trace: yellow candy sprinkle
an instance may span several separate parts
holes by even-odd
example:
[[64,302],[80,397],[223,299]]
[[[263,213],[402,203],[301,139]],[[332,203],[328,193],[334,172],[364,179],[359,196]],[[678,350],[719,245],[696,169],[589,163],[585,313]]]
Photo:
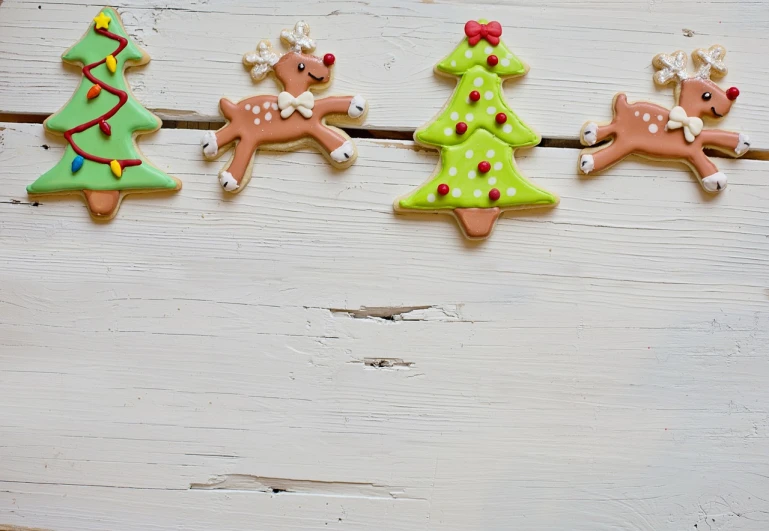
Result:
[[117,160],[112,160],[110,163],[110,167],[114,175],[119,179],[122,175],[122,168],[120,164]]
[[109,55],[106,59],[106,65],[110,72],[115,73],[117,64],[115,57],[113,55]]
[[96,29],[108,29],[111,18],[102,12],[97,16],[94,19]]

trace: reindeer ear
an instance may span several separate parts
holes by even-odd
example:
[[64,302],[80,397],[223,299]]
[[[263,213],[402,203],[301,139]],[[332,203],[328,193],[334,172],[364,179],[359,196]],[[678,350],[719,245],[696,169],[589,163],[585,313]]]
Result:
[[698,68],[696,77],[703,79],[708,79],[712,77],[720,78],[727,74],[728,70],[724,62],[726,51],[724,47],[719,45],[714,45],[707,49],[698,49],[694,51],[692,55],[694,63]]
[[257,81],[263,79],[273,68],[280,58],[280,55],[274,52],[269,40],[264,40],[259,42],[256,51],[247,53],[243,57],[243,62],[245,66],[252,67],[250,71],[252,78]]
[[284,29],[281,33],[281,40],[285,42],[289,46],[291,51],[297,53],[310,52],[315,49],[315,42],[309,37],[310,31],[310,25],[303,21],[298,21],[293,30]]
[[654,81],[659,85],[665,85],[673,81],[677,83],[688,78],[687,67],[687,56],[684,52],[679,50],[671,54],[659,54],[654,57],[652,64],[658,70],[654,75]]

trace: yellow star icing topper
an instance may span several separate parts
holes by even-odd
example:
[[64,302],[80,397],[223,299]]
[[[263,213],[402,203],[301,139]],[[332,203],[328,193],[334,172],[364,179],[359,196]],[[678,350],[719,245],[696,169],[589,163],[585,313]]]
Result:
[[108,29],[109,25],[111,21],[111,17],[107,16],[102,11],[99,15],[94,18],[95,26],[96,29]]

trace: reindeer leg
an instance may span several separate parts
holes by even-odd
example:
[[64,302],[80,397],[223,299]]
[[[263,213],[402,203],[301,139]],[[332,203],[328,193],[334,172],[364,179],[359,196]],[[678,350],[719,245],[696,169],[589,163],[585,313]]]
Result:
[[347,136],[339,133],[335,130],[321,124],[310,130],[310,134],[334,162],[339,165],[345,165],[349,164],[354,160],[356,153],[355,147]]
[[236,146],[234,156],[219,176],[220,183],[225,190],[229,192],[233,192],[239,189],[253,160],[255,152],[258,147],[257,143],[246,143],[241,140]]
[[347,114],[350,118],[357,119],[364,115],[367,109],[367,102],[362,96],[358,95],[352,97],[329,97],[316,100],[314,111],[319,113],[323,116],[331,114]]
[[214,158],[218,156],[220,147],[224,147],[237,139],[238,135],[230,122],[215,133],[211,131],[207,131],[201,141],[201,145],[204,155],[209,158]]
[[[701,183],[704,189],[709,192],[718,192],[727,186],[728,179],[726,175],[719,171],[716,165],[706,156],[704,152],[698,150],[688,158],[688,162],[693,166],[701,179]],[[733,133],[735,137],[738,135]]]
[[729,154],[733,154],[739,157],[748,151],[750,147],[750,140],[747,135],[740,133],[717,130],[703,130],[698,139],[702,145],[715,148]]
[[616,142],[616,141],[604,148],[590,153],[583,153],[580,157],[579,167],[583,174],[588,174],[594,171],[600,171],[609,167],[627,156],[633,152],[633,147],[622,145]]
[[588,122],[583,126],[581,134],[581,141],[583,145],[592,146],[614,135],[616,133],[613,122],[607,125],[600,126],[593,122]]

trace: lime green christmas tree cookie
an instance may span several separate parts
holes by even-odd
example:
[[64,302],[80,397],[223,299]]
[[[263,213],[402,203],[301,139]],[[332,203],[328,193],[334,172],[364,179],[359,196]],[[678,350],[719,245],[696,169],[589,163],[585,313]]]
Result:
[[415,140],[421,144],[441,148],[441,163],[431,178],[417,190],[395,201],[395,211],[442,213],[454,215],[466,236],[472,239],[488,238],[500,214],[505,210],[557,205],[559,198],[527,182],[515,165],[514,149],[539,144],[540,137],[523,123],[505,102],[502,95],[502,78],[525,75],[528,69],[501,41],[502,27],[498,22],[470,21],[465,26],[466,38],[453,52],[436,66],[437,73],[460,76],[460,81],[449,103],[435,120],[415,133]]
[[148,63],[150,57],[130,41],[117,13],[112,8],[104,8],[97,14],[85,35],[61,57],[66,62],[82,66],[83,79],[71,100],[59,111],[44,122],[46,130],[64,137],[68,143],[63,157],[59,163],[26,188],[30,195],[53,194],[83,194],[92,217],[100,219],[111,219],[115,215],[124,195],[131,193],[181,189],[181,183],[148,163],[139,152],[134,142],[136,135],[160,129],[161,121],[137,102],[131,93],[124,75],[125,68]]

